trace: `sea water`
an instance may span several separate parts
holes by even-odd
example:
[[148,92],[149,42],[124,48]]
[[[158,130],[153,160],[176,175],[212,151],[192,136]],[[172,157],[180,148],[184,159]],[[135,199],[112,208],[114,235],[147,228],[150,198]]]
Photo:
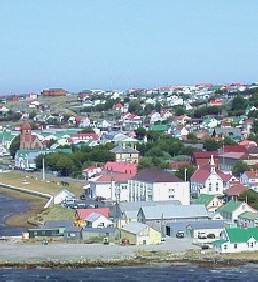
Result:
[[77,269],[57,269],[53,270],[49,269],[30,269],[26,270],[20,269],[0,269],[0,281],[75,281],[144,281],[215,281],[213,282],[222,281],[258,281],[258,270],[254,268],[243,267],[239,268],[202,268],[194,266],[154,266],[144,267],[139,267],[103,268],[99,269],[95,268]]

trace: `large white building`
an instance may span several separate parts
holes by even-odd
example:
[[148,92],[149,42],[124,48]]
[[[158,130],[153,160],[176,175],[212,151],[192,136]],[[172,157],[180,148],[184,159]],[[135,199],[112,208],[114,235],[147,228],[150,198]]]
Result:
[[166,171],[156,168],[148,168],[142,170],[137,173],[137,175],[128,180],[129,198],[129,202],[144,201],[149,201],[172,200],[178,200],[184,205],[190,205],[190,185],[188,181],[184,181]]

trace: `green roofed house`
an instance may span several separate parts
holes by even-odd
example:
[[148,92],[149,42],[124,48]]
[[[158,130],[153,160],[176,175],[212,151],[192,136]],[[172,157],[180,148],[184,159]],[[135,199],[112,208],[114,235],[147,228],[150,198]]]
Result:
[[195,198],[192,202],[192,204],[204,204],[209,212],[215,212],[219,207],[223,205],[223,200],[217,197],[219,196],[215,195],[200,194],[196,200]]
[[14,135],[10,132],[6,131],[2,131],[1,133],[0,131],[0,155],[10,154],[9,153],[9,149],[12,142],[15,137],[15,135]]
[[234,253],[248,251],[257,251],[258,249],[258,228],[233,228],[231,229],[224,229],[221,234],[220,239],[213,242],[214,249],[219,252],[222,253]]
[[168,127],[168,125],[152,125],[151,128],[151,130],[156,131],[164,132],[167,131]]
[[216,213],[218,213],[224,218],[222,219],[233,221],[231,222],[237,223],[239,215],[245,212],[248,212],[257,213],[257,210],[254,209],[246,203],[245,202],[235,201],[231,200],[231,201],[217,209]]

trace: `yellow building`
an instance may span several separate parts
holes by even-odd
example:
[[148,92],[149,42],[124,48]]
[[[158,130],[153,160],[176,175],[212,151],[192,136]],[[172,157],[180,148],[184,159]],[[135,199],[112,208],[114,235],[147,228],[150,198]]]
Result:
[[139,151],[129,146],[116,146],[110,151],[113,152],[115,155],[115,160],[118,162],[125,161],[137,164],[139,160]]
[[145,224],[139,223],[131,223],[129,224],[124,226],[121,230],[121,239],[127,239],[129,240],[129,244],[136,245],[147,245],[160,244],[161,242],[161,233],[158,231]]

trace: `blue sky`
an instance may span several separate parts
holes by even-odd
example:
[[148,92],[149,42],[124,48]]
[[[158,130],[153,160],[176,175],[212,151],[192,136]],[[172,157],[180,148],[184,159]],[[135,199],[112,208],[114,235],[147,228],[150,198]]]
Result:
[[201,82],[216,82],[221,83],[237,81],[244,82],[258,81],[258,0],[106,0],[20,0],[0,1],[0,36],[0,93],[38,91],[48,87],[62,87],[70,91],[94,88],[110,89],[111,88],[148,87],[187,84],[195,84]]

